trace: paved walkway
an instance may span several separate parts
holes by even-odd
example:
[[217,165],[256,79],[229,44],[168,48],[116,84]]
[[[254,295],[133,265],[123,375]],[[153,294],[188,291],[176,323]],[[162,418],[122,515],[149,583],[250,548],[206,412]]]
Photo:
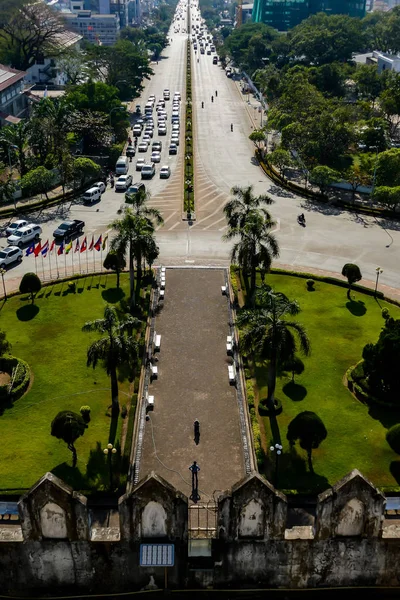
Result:
[[[161,350],[158,354],[158,379],[150,383],[149,392],[155,399],[154,410],[149,413],[152,420],[146,422],[139,475],[139,480],[153,470],[163,477],[188,496],[191,492],[189,467],[195,459],[201,468],[199,475],[199,491],[202,501],[207,502],[215,490],[225,490],[244,476],[244,456],[240,430],[239,413],[235,387],[229,386],[227,365],[230,361],[226,353],[226,337],[229,333],[227,298],[221,294],[221,287],[224,283],[224,271],[205,269],[166,269],[165,305],[156,319],[156,332],[161,335]],[[193,423],[196,418],[200,423],[200,443],[195,445]]]

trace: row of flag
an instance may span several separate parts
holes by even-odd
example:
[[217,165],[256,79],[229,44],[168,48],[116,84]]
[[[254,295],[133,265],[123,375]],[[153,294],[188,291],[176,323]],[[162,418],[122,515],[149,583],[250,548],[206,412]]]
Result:
[[94,236],[92,236],[92,240],[88,246],[86,235],[81,244],[79,238],[76,240],[74,250],[73,247],[73,242],[71,241],[66,245],[63,241],[57,249],[54,239],[50,245],[48,240],[42,245],[40,241],[36,245],[33,241],[26,250],[26,256],[33,254],[36,258],[41,254],[43,258],[51,254],[55,248],[58,256],[63,254],[67,254],[72,250],[81,253],[87,251],[97,250],[98,251],[105,250],[108,237],[106,234],[104,240],[101,233],[96,242],[94,240]]

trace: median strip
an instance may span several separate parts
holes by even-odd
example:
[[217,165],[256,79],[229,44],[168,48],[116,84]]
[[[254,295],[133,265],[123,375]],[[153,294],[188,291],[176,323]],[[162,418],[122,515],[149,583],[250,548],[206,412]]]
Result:
[[191,50],[190,41],[188,38],[187,45],[187,57],[186,80],[186,101],[185,124],[185,145],[184,168],[184,210],[187,220],[195,220],[194,209],[194,170],[193,147],[193,131],[192,98],[191,67]]

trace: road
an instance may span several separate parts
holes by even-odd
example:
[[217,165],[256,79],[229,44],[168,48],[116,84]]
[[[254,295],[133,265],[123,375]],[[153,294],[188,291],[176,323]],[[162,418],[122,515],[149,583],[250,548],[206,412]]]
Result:
[[[233,185],[253,185],[255,193],[268,193],[276,200],[270,211],[276,220],[276,233],[281,249],[279,263],[338,273],[346,261],[358,263],[366,280],[374,281],[378,264],[383,270],[379,283],[400,289],[399,257],[400,223],[346,212],[332,206],[313,204],[301,198],[285,198],[274,193],[274,187],[254,161],[254,146],[247,138],[252,129],[252,119],[258,116],[242,95],[237,82],[227,78],[220,66],[212,64],[212,55],[195,55],[192,49],[195,141],[195,179],[196,221],[191,225],[182,220],[182,140],[177,157],[165,155],[170,133],[162,138],[164,153],[161,164],[171,164],[172,173],[170,180],[159,180],[158,173],[148,186],[152,194],[151,203],[162,211],[166,223],[157,232],[157,239],[160,249],[160,262],[167,264],[224,265],[229,262],[230,247],[221,238],[226,228],[222,208]],[[45,211],[39,215],[30,215],[28,219],[41,222],[43,229],[43,240],[50,239],[55,226],[65,217],[85,219],[89,239],[107,231],[123,200],[123,195],[108,189],[98,206],[86,207],[78,204]],[[171,41],[158,65],[154,64],[154,76],[147,82],[141,98],[132,100],[132,107],[137,103],[144,104],[149,95],[154,94],[159,99],[165,87],[171,90],[171,99],[175,91],[180,91],[184,100],[186,35],[182,22],[179,27],[174,23],[170,33]],[[21,265],[11,269],[5,276],[8,288],[15,288],[22,273],[34,269],[34,259],[28,256]],[[296,218],[300,211],[306,214],[307,228],[299,227]],[[47,271],[47,266],[38,261],[38,272]],[[197,17],[197,9],[192,9],[192,19]],[[100,256],[95,255],[96,262],[100,265]],[[8,243],[3,237],[1,245]],[[135,158],[130,169],[134,170]],[[65,266],[62,262],[61,275]],[[138,179],[134,171],[134,181]]]

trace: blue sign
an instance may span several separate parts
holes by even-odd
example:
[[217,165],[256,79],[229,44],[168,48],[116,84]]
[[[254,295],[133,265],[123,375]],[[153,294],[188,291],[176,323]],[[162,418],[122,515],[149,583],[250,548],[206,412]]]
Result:
[[174,566],[174,544],[140,544],[140,566],[147,567],[170,567]]

